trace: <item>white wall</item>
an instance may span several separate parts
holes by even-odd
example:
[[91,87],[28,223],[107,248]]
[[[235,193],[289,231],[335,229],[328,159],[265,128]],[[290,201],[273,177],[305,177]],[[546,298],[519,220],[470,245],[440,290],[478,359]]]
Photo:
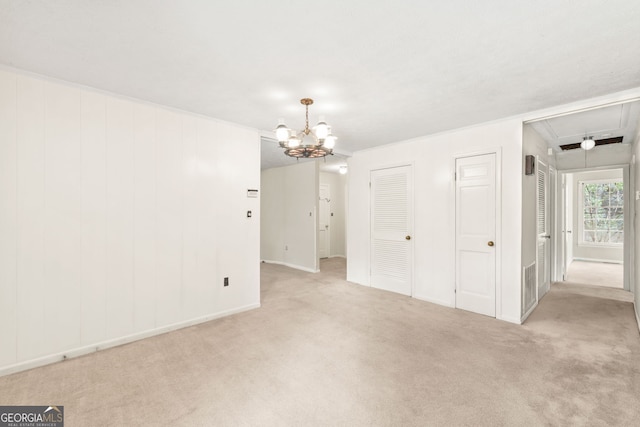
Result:
[[[636,256],[640,253],[640,231],[640,219],[637,214],[635,214],[633,220],[634,229],[636,230],[633,245],[633,251],[636,255],[633,257],[634,273],[630,276],[632,277],[630,289],[634,295],[634,303],[636,318],[640,329],[640,274],[636,273],[640,271],[640,257]],[[640,157],[640,128],[639,126],[633,146],[633,158],[632,169],[633,173],[632,180],[634,181],[635,185],[634,189],[637,191],[640,187],[640,172],[637,167],[637,162]],[[636,200],[636,198],[632,196],[636,209],[636,213],[640,208],[640,200]]]
[[501,236],[496,241],[499,254],[497,317],[504,320],[520,323],[520,315],[522,178],[522,121],[518,119],[497,122],[357,152],[349,159],[347,261],[347,280],[369,286],[369,247],[370,243],[369,178],[371,170],[404,164],[412,164],[414,176],[414,218],[415,228],[412,234],[414,245],[414,297],[449,306],[455,306],[455,260],[454,245],[455,231],[454,204],[455,196],[454,173],[454,156],[498,149],[501,153],[501,167],[499,171],[502,200],[502,227],[498,230]]
[[623,246],[613,247],[599,247],[592,245],[579,244],[580,230],[580,220],[582,211],[579,205],[580,201],[581,181],[601,180],[614,179],[623,181],[623,173],[622,169],[614,169],[612,170],[586,171],[573,174],[572,200],[573,206],[573,218],[574,230],[572,234],[573,238],[573,258],[578,260],[603,261],[621,263],[623,262],[624,253]]
[[317,228],[317,210],[319,193],[318,162],[305,162],[283,167],[263,170],[261,174],[261,209],[262,213],[261,224],[261,259],[267,262],[284,264],[291,267],[313,272],[318,271],[317,244],[316,240]]
[[[41,78],[0,70],[0,319],[0,375],[139,338],[214,317],[259,306],[259,201],[245,197],[247,188],[259,188],[260,139],[256,131],[198,116]],[[223,289],[223,277],[230,277],[230,286]],[[246,218],[246,210],[253,210],[254,218]]]
[[320,172],[320,184],[329,184],[330,192],[330,209],[331,213],[330,220],[330,249],[329,256],[334,257],[338,256],[342,257],[346,257],[346,229],[346,175],[342,175],[337,173]]

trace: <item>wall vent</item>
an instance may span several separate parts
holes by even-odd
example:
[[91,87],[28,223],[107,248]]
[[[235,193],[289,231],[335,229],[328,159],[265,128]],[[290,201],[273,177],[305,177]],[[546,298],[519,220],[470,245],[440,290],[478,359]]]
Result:
[[532,308],[536,301],[536,263],[535,261],[531,264],[523,268],[522,288],[522,316],[526,313]]

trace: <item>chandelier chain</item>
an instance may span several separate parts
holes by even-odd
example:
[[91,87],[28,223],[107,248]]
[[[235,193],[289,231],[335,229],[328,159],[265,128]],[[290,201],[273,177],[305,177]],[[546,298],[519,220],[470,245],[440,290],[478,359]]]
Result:
[[309,127],[309,118],[308,114],[309,104],[307,104],[305,105],[306,111],[306,121],[304,133],[308,136],[310,132]]

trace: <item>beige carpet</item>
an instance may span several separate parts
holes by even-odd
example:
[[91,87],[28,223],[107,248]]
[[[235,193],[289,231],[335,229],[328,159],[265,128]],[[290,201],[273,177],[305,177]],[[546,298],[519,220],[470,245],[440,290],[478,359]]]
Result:
[[67,426],[147,425],[162,426],[378,426],[477,425],[497,426],[576,425],[640,425],[640,339],[630,303],[615,293],[622,291],[584,287],[569,284],[555,285],[523,326],[344,282],[344,260],[332,259],[322,262],[322,273],[311,274],[265,263],[262,268],[262,308],[50,366],[0,378],[0,404],[64,404]]
[[567,281],[584,284],[622,289],[623,287],[623,275],[624,269],[623,264],[580,261],[572,261],[567,270]]

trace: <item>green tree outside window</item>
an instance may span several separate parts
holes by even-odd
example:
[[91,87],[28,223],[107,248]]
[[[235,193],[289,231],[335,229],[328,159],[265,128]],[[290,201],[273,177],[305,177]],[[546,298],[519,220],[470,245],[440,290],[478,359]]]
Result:
[[623,194],[623,182],[612,182],[610,183],[582,183],[583,190],[583,242],[597,244],[622,244],[624,239],[624,214],[623,207],[624,203]]

